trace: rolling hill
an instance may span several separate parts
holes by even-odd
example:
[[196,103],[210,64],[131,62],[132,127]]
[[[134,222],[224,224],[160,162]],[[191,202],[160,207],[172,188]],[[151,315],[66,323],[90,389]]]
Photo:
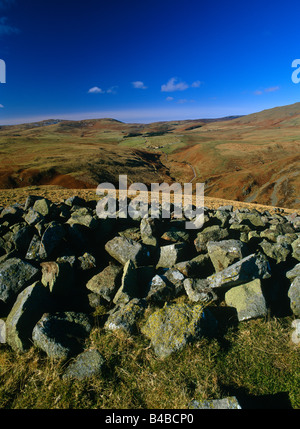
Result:
[[291,208],[300,208],[300,102],[292,105],[274,108],[242,117],[231,117],[212,120],[208,119],[161,122],[146,124],[128,124],[112,119],[97,119],[78,121],[67,121],[59,119],[51,119],[35,123],[0,127],[0,189],[18,188],[34,185],[54,185],[74,189],[95,188],[100,183],[106,181],[117,184],[119,174],[127,174],[129,182],[142,182],[148,185],[154,182],[205,182],[205,194],[211,197]]

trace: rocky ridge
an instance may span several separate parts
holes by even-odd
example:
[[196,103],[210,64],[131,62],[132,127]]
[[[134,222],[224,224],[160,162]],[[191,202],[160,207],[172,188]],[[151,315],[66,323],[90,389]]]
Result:
[[[298,345],[300,340],[300,218],[297,213],[287,214],[280,209],[274,214],[246,209],[233,210],[233,206],[222,206],[215,210],[204,208],[204,226],[199,230],[185,230],[185,218],[175,219],[172,207],[170,219],[136,218],[98,218],[96,212],[97,201],[88,202],[76,196],[69,198],[62,203],[56,204],[47,199],[31,195],[24,204],[16,204],[0,209],[0,318],[0,339],[17,352],[24,352],[33,345],[55,359],[76,359],[67,367],[64,377],[82,378],[101,373],[106,364],[98,350],[85,350],[85,341],[95,325],[94,312],[100,306],[106,309],[102,330],[124,330],[130,335],[145,335],[159,358],[165,358],[203,335],[209,337],[218,335],[222,321],[218,317],[220,307],[233,311],[237,322],[255,318],[294,316],[292,341]],[[140,323],[145,314],[149,314],[144,323]]]

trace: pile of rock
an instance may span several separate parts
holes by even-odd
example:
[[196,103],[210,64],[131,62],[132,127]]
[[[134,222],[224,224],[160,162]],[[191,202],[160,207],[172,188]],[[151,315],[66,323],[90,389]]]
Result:
[[[204,208],[204,224],[200,230],[185,230],[186,219],[172,216],[168,219],[146,217],[134,219],[114,218],[98,219],[96,212],[96,201],[87,202],[76,195],[57,205],[44,198],[29,195],[24,205],[18,204],[0,209],[0,331],[10,347],[19,352],[25,351],[33,344],[53,358],[63,359],[78,356],[66,374],[82,376],[99,371],[104,364],[103,357],[95,350],[84,351],[84,344],[93,327],[93,313],[98,306],[106,307],[106,318],[103,328],[107,330],[123,329],[128,333],[146,335],[159,358],[164,357],[203,335],[213,336],[218,334],[219,325],[215,310],[221,304],[235,309],[238,322],[271,314],[281,316],[294,314],[294,342],[299,342],[300,292],[300,218],[297,214],[287,215],[280,210],[273,214],[245,209],[234,210],[230,205],[215,210]],[[138,323],[148,307],[154,308],[141,328]]]

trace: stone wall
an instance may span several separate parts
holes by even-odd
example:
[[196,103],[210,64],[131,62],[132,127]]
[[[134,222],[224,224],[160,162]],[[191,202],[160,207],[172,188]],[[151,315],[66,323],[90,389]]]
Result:
[[[216,210],[205,208],[204,225],[200,230],[185,230],[186,218],[177,219],[173,216],[169,219],[147,217],[140,219],[97,218],[96,201],[88,202],[75,196],[58,205],[42,197],[29,196],[24,205],[18,204],[0,209],[0,339],[17,352],[24,352],[33,345],[44,351],[50,358],[65,359],[78,356],[65,375],[83,377],[101,370],[103,359],[98,352],[84,349],[84,344],[94,325],[93,313],[100,305],[106,309],[106,318],[103,328],[107,330],[123,329],[131,335],[145,335],[158,357],[164,358],[202,336],[217,336],[221,326],[217,310],[220,305],[234,315],[237,323],[254,318],[294,316],[292,342],[299,343],[300,293],[300,217],[297,213],[286,215],[282,209],[272,215],[267,211],[262,212],[246,209],[233,210],[232,206],[223,206]],[[144,324],[137,324],[148,307],[154,307]]]

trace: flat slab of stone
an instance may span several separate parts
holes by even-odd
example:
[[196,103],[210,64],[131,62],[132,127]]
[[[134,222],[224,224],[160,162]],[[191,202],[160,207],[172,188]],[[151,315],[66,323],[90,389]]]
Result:
[[238,401],[236,397],[228,397],[226,398],[225,398],[213,400],[195,401],[197,400],[192,401],[189,407],[191,409],[242,409],[242,408]]
[[260,279],[256,279],[251,282],[234,287],[225,293],[225,301],[227,305],[236,308],[237,312],[238,320],[241,321],[250,319],[254,318],[265,317],[268,312],[265,299],[262,292]]
[[262,279],[266,279],[271,276],[270,271],[270,267],[267,259],[264,255],[260,254],[251,254],[221,271],[208,277],[207,279],[211,288],[216,288],[224,286],[229,287],[236,286],[240,284],[248,282],[253,280],[256,278]]
[[123,267],[113,264],[111,264],[106,267],[100,272],[95,275],[87,282],[86,287],[91,291],[103,297],[106,301],[111,302],[121,284],[121,279]]
[[105,250],[115,259],[123,265],[130,259],[137,266],[147,265],[150,256],[150,252],[145,246],[140,243],[134,241],[125,237],[114,237],[113,239],[107,242],[105,246]]
[[32,283],[36,280],[39,270],[35,267],[26,261],[24,261],[19,258],[15,257],[16,258],[11,258],[0,264],[0,298],[3,302],[7,303],[15,299],[19,292],[23,290],[27,286]]

